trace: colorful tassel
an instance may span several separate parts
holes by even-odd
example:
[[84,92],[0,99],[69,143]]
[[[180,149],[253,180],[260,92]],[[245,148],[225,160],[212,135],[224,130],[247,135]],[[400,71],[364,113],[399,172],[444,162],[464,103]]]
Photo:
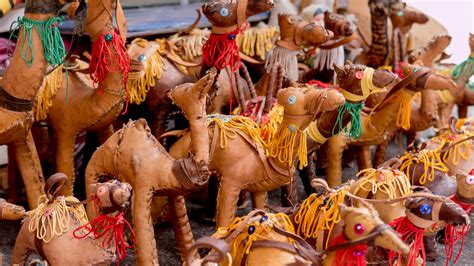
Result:
[[403,257],[401,252],[389,251],[389,261],[390,265],[394,265],[393,263],[396,256],[396,265],[417,265],[417,259],[420,254],[423,261],[422,265],[425,265],[426,259],[426,255],[423,243],[423,235],[426,229],[416,227],[405,215],[389,223],[390,226],[395,229],[396,232],[399,233],[402,240],[407,243],[412,243],[410,246],[410,251],[407,258],[405,262],[403,262]]
[[[336,251],[334,258],[333,264],[331,265],[338,266],[366,266],[365,254],[367,253],[368,248],[366,243],[362,243],[340,250]],[[329,247],[339,245],[348,242],[345,236],[342,234],[337,237],[333,239],[330,243]]]

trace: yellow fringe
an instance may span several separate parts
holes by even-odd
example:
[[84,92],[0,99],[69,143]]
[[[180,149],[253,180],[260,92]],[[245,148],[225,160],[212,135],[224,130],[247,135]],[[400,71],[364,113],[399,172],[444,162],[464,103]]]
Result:
[[[409,180],[405,174],[397,170],[385,169],[379,169],[369,168],[359,172],[356,176],[363,180],[359,186],[354,189],[353,194],[357,195],[361,190],[368,192],[372,192],[373,195],[377,194],[379,191],[388,195],[390,199],[395,198],[399,196],[405,196],[411,194],[411,186]],[[399,195],[396,194],[397,190],[401,194]]]
[[233,139],[238,136],[237,131],[240,131],[247,135],[262,147],[266,147],[265,142],[261,137],[260,129],[258,125],[251,119],[246,117],[240,116],[213,115],[212,115],[210,117],[211,121],[209,122],[214,122],[218,126],[220,130],[220,148],[225,149],[228,143],[228,138]]
[[178,35],[172,36],[169,38],[171,41],[175,41],[181,45],[181,48],[184,54],[184,61],[193,61],[197,57],[202,56],[202,48],[205,43],[208,39],[210,35],[210,31],[207,29],[195,29],[187,35],[180,36]]
[[[435,176],[435,170],[441,171],[446,173],[450,170],[446,166],[441,160],[440,156],[438,152],[434,150],[427,150],[429,149],[420,151],[415,157],[412,153],[407,153],[403,155],[400,159],[402,162],[400,169],[402,171],[406,174],[409,179],[413,181],[410,173],[410,169],[411,165],[421,163],[419,164],[423,164],[424,170],[422,175],[419,180],[420,185],[424,185],[428,179],[429,182],[433,181]],[[429,176],[427,175],[429,171]]]
[[261,123],[260,126],[261,136],[263,140],[267,143],[272,143],[274,140],[275,134],[277,133],[278,129],[283,121],[284,113],[284,107],[280,105],[277,104],[272,108],[268,114],[269,121],[266,123]]
[[59,66],[55,70],[45,77],[44,86],[41,87],[36,98],[33,111],[36,121],[44,120],[48,117],[49,109],[52,105],[53,98],[55,97],[59,88],[61,87],[63,78],[63,67]]
[[279,162],[283,163],[287,163],[288,167],[291,167],[293,163],[294,153],[296,149],[296,157],[299,161],[299,168],[300,170],[307,165],[307,148],[306,131],[302,131],[295,126],[287,123],[283,122],[275,135],[273,140],[267,145],[268,150],[267,153],[267,157],[276,158]]
[[[470,159],[471,153],[471,141],[465,141],[461,143],[446,151],[442,157],[442,162],[446,163],[450,157],[452,162],[455,166],[459,164],[460,159],[466,160],[466,161]],[[438,151],[452,144],[453,143],[466,138],[470,136],[469,134],[456,134],[446,133],[435,137],[431,139],[434,143],[438,143]]]
[[59,197],[53,202],[49,202],[45,195],[43,195],[38,200],[39,204],[37,208],[27,213],[30,220],[28,229],[30,233],[36,232],[36,237],[46,243],[48,243],[56,237],[59,236],[68,231],[70,220],[72,216],[79,224],[81,226],[89,222],[84,208],[82,204],[79,204],[71,207],[66,205],[66,201],[78,203],[81,201],[73,197]]
[[[294,218],[295,223],[298,225],[296,231],[297,235],[303,236],[305,239],[312,238],[317,238],[320,231],[328,231],[328,235],[330,235],[335,225],[341,221],[340,210],[338,205],[343,202],[348,189],[343,187],[327,197],[326,204],[324,204],[325,196],[323,195],[319,196],[315,193],[311,194],[301,205],[297,213]],[[325,241],[324,250],[328,245],[329,241],[329,237]]]
[[445,90],[440,90],[442,91],[437,91],[439,96],[439,97],[444,104],[445,102],[445,104],[450,102],[454,99],[450,92],[451,91]]
[[[410,94],[403,89],[390,96],[392,97],[379,103],[372,110],[378,109],[380,105],[382,107],[394,103],[400,103],[398,110],[396,124],[397,126],[407,130],[410,128],[411,110],[411,102],[412,94]],[[366,120],[366,124],[370,122],[373,114],[371,111]]]
[[239,34],[236,39],[238,45],[241,52],[251,57],[258,56],[261,60],[265,60],[265,55],[273,48],[275,39],[277,38],[277,34],[278,32],[276,27],[264,27],[260,28],[256,27],[254,28],[250,28],[244,31],[243,34]]
[[[243,258],[245,254],[249,254],[249,253],[254,241],[259,240],[276,240],[281,241],[281,235],[274,232],[273,227],[277,227],[288,232],[293,233],[295,232],[293,225],[289,217],[282,213],[273,214],[269,213],[264,214],[269,218],[264,222],[260,224],[260,219],[246,225],[241,232],[237,236],[232,244],[231,251],[231,256],[234,258]],[[245,217],[236,217],[231,224],[227,227],[218,228],[216,233],[211,237],[218,238],[224,238],[230,235],[238,228]],[[255,226],[255,231],[251,234],[247,233],[249,226]],[[243,247],[241,254],[237,254],[239,247]],[[287,238],[288,242],[292,243],[295,241],[290,238]]]
[[328,138],[325,137],[321,134],[317,125],[317,120],[311,122],[307,129],[308,136],[314,141],[318,143],[319,144],[324,144],[327,140]]

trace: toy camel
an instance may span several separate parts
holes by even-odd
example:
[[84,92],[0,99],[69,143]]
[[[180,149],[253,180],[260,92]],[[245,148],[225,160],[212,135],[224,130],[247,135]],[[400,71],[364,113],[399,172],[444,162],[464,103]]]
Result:
[[472,170],[468,173],[460,171],[456,174],[457,186],[457,190],[456,194],[451,199],[461,206],[467,213],[470,213],[474,204],[474,170]]
[[[392,229],[378,218],[377,212],[369,205],[365,207],[348,207],[342,202],[332,208],[338,209],[341,227],[331,244],[324,252],[316,252],[312,246],[296,233],[290,218],[283,213],[271,214],[260,211],[254,211],[242,218],[238,218],[228,227],[219,228],[212,239],[208,239],[196,243],[196,248],[192,249],[187,261],[188,265],[193,265],[191,256],[198,247],[205,247],[207,242],[209,247],[218,247],[218,251],[222,261],[234,265],[278,265],[284,264],[289,265],[293,264],[304,265],[343,265],[365,261],[365,254],[368,242],[404,253],[408,253],[408,246],[401,241]],[[230,246],[227,250],[223,249],[226,245],[220,243],[219,240]],[[215,253],[211,252],[204,260],[208,260]]]
[[[174,160],[165,150],[150,132],[145,120],[141,119],[137,121],[128,123],[104,143],[93,155],[86,169],[86,184],[92,184],[102,176],[113,176],[126,181],[132,185],[134,192],[132,199],[132,220],[136,236],[137,263],[158,265],[158,257],[151,215],[151,200],[155,194],[169,195],[171,212],[177,243],[183,258],[187,249],[193,243],[193,236],[190,228],[183,196],[179,196],[197,189],[206,183],[210,175],[209,168],[209,153],[210,141],[206,130],[207,125],[205,108],[207,92],[214,83],[217,73],[216,69],[212,68],[207,75],[194,84],[183,84],[170,91],[169,95],[172,99],[184,112],[190,123],[192,146],[188,148],[186,152],[191,152],[191,158]],[[92,215],[92,209],[88,206],[89,214]],[[142,179],[146,176],[150,177]]]
[[[45,189],[48,193],[39,199],[39,207],[27,213],[15,243],[12,256],[12,264],[25,265],[30,253],[34,252],[38,254],[51,265],[91,265],[97,263],[113,263],[116,259],[116,247],[123,244],[115,238],[109,241],[110,236],[121,231],[107,231],[111,228],[100,228],[102,235],[97,237],[81,235],[87,233],[89,226],[85,210],[81,202],[73,197],[64,197],[59,194],[61,189],[67,181],[67,177],[62,174],[55,174],[47,180]],[[104,210],[108,209],[110,213],[105,216],[113,220],[115,224],[119,226],[127,222],[119,215],[118,219],[114,219],[124,208],[130,204],[131,189],[129,185],[118,182],[100,183],[91,185],[92,194],[97,205]],[[77,233],[81,237],[76,237]]]
[[73,1],[50,1],[46,3],[28,0],[25,4],[25,17],[20,17],[16,23],[19,34],[17,44],[18,49],[15,49],[10,65],[6,70],[0,82],[0,143],[12,145],[25,186],[29,205],[32,209],[37,206],[37,199],[43,194],[44,180],[38,156],[30,130],[34,120],[32,113],[34,99],[43,81],[48,65],[54,66],[61,63],[66,54],[57,24],[62,20],[56,16],[65,3]]

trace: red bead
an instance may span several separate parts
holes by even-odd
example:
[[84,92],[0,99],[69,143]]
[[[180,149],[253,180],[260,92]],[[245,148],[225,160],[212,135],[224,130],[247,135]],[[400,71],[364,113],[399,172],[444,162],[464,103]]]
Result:
[[364,77],[364,73],[361,71],[359,71],[355,73],[355,77],[360,80]]
[[365,229],[363,225],[359,223],[355,225],[354,228],[354,232],[359,235],[362,235],[364,233]]

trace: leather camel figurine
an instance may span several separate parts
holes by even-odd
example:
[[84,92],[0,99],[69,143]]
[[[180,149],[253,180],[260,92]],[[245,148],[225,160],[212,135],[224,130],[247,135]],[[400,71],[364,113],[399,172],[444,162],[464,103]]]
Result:
[[470,213],[474,204],[474,170],[472,170],[468,173],[460,171],[456,174],[457,186],[457,190],[456,194],[451,199],[457,203],[468,213]]
[[30,130],[34,120],[32,112],[34,99],[42,83],[49,65],[55,66],[61,63],[66,54],[57,25],[62,20],[57,15],[60,9],[66,4],[73,1],[54,0],[44,1],[37,1],[27,0],[25,4],[25,14],[16,21],[16,27],[19,31],[17,46],[25,49],[15,49],[11,63],[0,80],[0,143],[11,145],[24,182],[30,208],[36,207],[38,198],[43,195],[44,179],[36,148]]
[[[306,156],[306,137],[304,131],[311,121],[324,113],[335,109],[344,104],[344,97],[336,90],[326,89],[315,89],[311,87],[296,88],[290,87],[279,91],[277,95],[279,105],[283,106],[284,112],[281,123],[275,124],[275,132],[263,140],[257,124],[248,118],[236,116],[214,116],[208,129],[211,142],[210,153],[210,170],[215,171],[219,178],[219,184],[217,204],[217,216],[216,220],[218,226],[227,226],[234,218],[239,191],[249,191],[253,193],[253,207],[263,209],[266,201],[266,192],[277,188],[283,185],[288,185],[294,174],[293,163],[297,157],[300,161],[300,166],[304,165],[304,160]],[[170,148],[170,154],[176,158],[185,158],[189,149],[190,135],[186,134]]]
[[[51,100],[51,106],[49,110],[49,120],[56,134],[56,163],[57,171],[65,173],[70,180],[65,195],[72,195],[75,176],[73,151],[77,135],[83,130],[99,132],[103,143],[113,132],[112,124],[121,112],[124,106],[126,96],[125,85],[130,66],[129,59],[124,46],[127,31],[125,18],[119,0],[92,0],[88,2],[87,17],[87,31],[91,37],[92,43],[92,56],[89,68],[90,74],[73,71],[69,72],[67,81],[65,72],[60,80],[60,86],[56,94]],[[118,32],[113,27],[113,14],[104,10],[115,10]]]
[[[337,209],[339,223],[336,235],[327,249],[323,251],[315,251],[313,247],[300,236],[296,234],[291,218],[282,213],[272,214],[257,210],[253,211],[245,217],[236,219],[229,227],[222,227],[210,238],[198,240],[189,253],[187,261],[188,265],[194,265],[192,256],[197,249],[208,246],[217,248],[211,251],[203,260],[221,257],[221,262],[236,265],[279,265],[283,264],[288,265],[294,264],[301,265],[345,265],[365,261],[364,250],[370,242],[397,251],[408,253],[408,246],[401,241],[392,229],[381,221],[376,212],[368,203],[366,207],[348,207],[343,202],[331,208]],[[228,246],[228,249],[220,248]],[[222,239],[226,242],[221,243]]]
[[[388,87],[387,91],[390,91],[380,103],[373,108],[369,114],[361,113],[361,122],[360,120],[361,132],[359,138],[350,139],[347,143],[352,147],[356,146],[357,158],[359,170],[371,167],[371,159],[368,150],[369,145],[376,145],[381,143],[390,137],[393,131],[400,127],[409,128],[412,112],[420,112],[419,108],[412,108],[412,96],[417,92],[429,89],[432,90],[442,90],[452,88],[454,85],[451,79],[433,72],[429,68],[406,64],[403,68],[406,74],[406,78],[402,80],[393,74],[385,71],[374,72],[374,80],[379,75],[386,78],[383,85]],[[336,185],[340,184],[340,177],[334,176],[341,170],[328,169],[328,178],[330,185]],[[331,163],[331,166],[337,167],[341,167],[339,156],[328,158],[328,160],[338,160],[338,163]],[[342,77],[352,72],[344,71],[337,75]],[[360,65],[349,66],[349,69],[353,68],[362,67]],[[333,148],[342,152],[344,148]],[[338,141],[339,145],[345,141]],[[361,83],[356,79],[356,84]],[[350,78],[346,76],[345,81]]]
[[[132,198],[132,221],[136,236],[136,259],[138,265],[159,264],[151,213],[152,199],[154,195],[169,196],[171,216],[179,250],[183,258],[186,251],[193,242],[193,235],[190,227],[183,195],[196,190],[206,183],[210,175],[209,168],[209,152],[210,142],[206,129],[207,125],[205,108],[207,92],[213,84],[217,75],[216,69],[212,68],[207,75],[194,84],[187,83],[178,86],[170,91],[169,95],[172,99],[184,112],[190,123],[192,145],[186,150],[192,154],[190,158],[176,160],[168,154],[151,133],[144,119],[129,122],[105,142],[93,155],[86,169],[86,185],[94,183],[102,176],[115,177],[130,183],[134,191]],[[93,215],[92,206],[88,206],[89,215]]]
[[[125,244],[115,237],[115,233],[121,233],[123,238],[123,226],[126,222],[123,217],[123,209],[130,204],[131,190],[130,185],[116,181],[107,183],[98,183],[90,186],[95,204],[105,213],[102,217],[107,217],[113,221],[112,226],[103,229],[92,220],[89,224],[83,204],[77,198],[61,196],[61,190],[68,180],[64,174],[59,173],[50,177],[46,183],[45,189],[47,194],[39,199],[39,207],[28,212],[16,240],[12,256],[12,265],[25,265],[31,252],[37,253],[51,265],[93,265],[99,263],[111,263],[116,261],[116,246],[121,246]],[[89,235],[91,227],[100,231],[101,235]],[[102,226],[106,224],[110,225],[110,221],[105,220],[109,223],[102,223]],[[122,230],[115,229],[122,225]]]
[[9,203],[5,200],[1,198],[0,199],[0,220],[19,220],[25,217],[26,213],[25,209],[23,207],[13,204]]

